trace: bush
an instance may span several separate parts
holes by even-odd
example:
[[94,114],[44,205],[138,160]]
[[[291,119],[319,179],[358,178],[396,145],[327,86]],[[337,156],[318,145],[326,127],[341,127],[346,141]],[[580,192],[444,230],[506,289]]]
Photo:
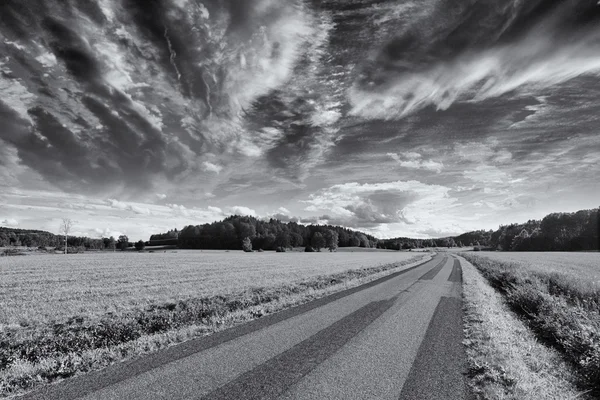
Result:
[[306,246],[305,248],[305,252],[315,252],[314,248],[310,246]]
[[261,252],[263,252],[263,250],[264,249],[260,248],[256,251]]
[[141,240],[135,243],[135,249],[139,251],[140,251],[144,250],[145,246],[145,243]]
[[252,252],[252,243],[249,237],[247,237],[243,239],[242,244],[242,248],[244,252]]
[[286,248],[281,246],[280,246],[276,248],[276,252],[286,252]]

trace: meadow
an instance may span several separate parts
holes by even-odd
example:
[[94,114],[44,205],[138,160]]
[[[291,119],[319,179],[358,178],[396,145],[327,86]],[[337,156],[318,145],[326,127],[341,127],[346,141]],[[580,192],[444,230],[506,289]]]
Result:
[[559,352],[571,365],[577,373],[577,379],[580,389],[588,392],[595,396],[600,396],[600,253],[548,253],[471,252],[460,254],[471,262],[495,289],[502,294],[509,308],[520,317],[535,334],[538,340]]
[[208,334],[248,320],[371,280],[404,268],[430,256],[426,253],[388,252],[278,253],[272,252],[252,253],[216,251],[179,251],[159,253],[126,252],[8,257],[0,258],[0,343],[0,393],[5,395],[82,372],[96,369],[114,362],[152,351],[200,335]]

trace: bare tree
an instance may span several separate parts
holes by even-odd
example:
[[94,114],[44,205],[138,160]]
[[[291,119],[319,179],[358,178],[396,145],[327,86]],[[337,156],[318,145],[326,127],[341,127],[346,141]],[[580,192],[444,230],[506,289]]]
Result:
[[61,233],[65,235],[65,241],[64,254],[67,254],[67,242],[68,236],[72,228],[73,223],[71,219],[67,218],[63,218],[59,229]]

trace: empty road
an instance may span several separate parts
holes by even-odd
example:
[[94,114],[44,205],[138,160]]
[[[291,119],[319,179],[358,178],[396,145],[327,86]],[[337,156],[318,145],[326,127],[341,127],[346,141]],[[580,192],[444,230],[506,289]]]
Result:
[[24,399],[216,399],[467,399],[467,392],[464,380],[465,357],[462,345],[461,276],[460,265],[451,255],[439,254],[428,262],[369,284],[305,304],[208,337],[193,340],[134,361],[123,363],[28,394]]

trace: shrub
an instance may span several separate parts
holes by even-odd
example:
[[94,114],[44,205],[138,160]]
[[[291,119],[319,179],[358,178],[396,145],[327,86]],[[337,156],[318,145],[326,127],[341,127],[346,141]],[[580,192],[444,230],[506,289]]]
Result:
[[286,252],[286,248],[281,246],[280,246],[276,248],[276,252]]
[[314,248],[310,246],[306,246],[305,248],[305,252],[315,252]]
[[245,237],[242,242],[242,248],[244,252],[252,252],[252,243],[249,237]]

